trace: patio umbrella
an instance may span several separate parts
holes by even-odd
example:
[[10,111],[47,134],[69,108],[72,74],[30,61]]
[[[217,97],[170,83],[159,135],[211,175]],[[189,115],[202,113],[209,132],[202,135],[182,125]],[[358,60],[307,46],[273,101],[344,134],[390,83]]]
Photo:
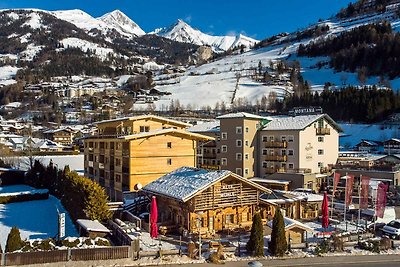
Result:
[[158,236],[158,229],[157,225],[158,215],[158,210],[155,196],[153,196],[152,199],[150,211],[150,236],[153,238],[157,238]]
[[329,213],[328,204],[329,206],[328,198],[326,190],[324,193],[322,205],[322,226],[324,229],[324,230],[328,227],[329,223]]

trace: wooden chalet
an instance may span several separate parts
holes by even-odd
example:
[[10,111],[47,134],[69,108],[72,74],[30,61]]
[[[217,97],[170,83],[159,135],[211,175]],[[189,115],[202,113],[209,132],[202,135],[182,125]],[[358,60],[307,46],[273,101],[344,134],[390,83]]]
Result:
[[[305,241],[305,233],[309,232],[313,232],[313,229],[302,223],[293,219],[287,218],[289,217],[284,217],[285,233],[286,239],[288,244],[297,244],[304,243]],[[266,224],[269,228],[266,234],[270,235],[272,231],[273,219]]]
[[[224,231],[228,232],[241,229],[250,230],[253,216],[256,212],[261,212],[261,214],[266,214],[262,210],[265,206],[261,207],[259,198],[261,194],[268,194],[272,191],[229,171],[211,171],[190,167],[182,167],[172,172],[167,174],[145,186],[142,191],[150,197],[156,196],[159,214],[159,224],[170,229],[170,226],[176,226],[179,230],[197,234],[201,231],[201,235],[212,236],[214,233]],[[266,223],[265,215],[263,218]]]
[[314,220],[314,219],[318,218],[319,212],[321,208],[323,197],[320,195],[309,193],[300,192],[292,191],[287,191],[275,190],[270,194],[264,194],[260,196],[261,205],[266,205],[266,217],[271,220],[274,215],[277,208],[279,208],[286,217],[294,219]]

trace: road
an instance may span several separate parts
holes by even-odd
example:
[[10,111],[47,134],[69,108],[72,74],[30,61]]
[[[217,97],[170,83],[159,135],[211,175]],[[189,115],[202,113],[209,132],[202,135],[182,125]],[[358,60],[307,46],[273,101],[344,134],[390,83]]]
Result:
[[[338,256],[320,257],[310,258],[292,259],[270,260],[261,260],[260,262],[265,266],[293,267],[294,266],[314,266],[335,267],[339,266],[358,267],[373,267],[377,266],[392,267],[396,267],[400,266],[400,255],[369,255],[367,256]],[[194,264],[172,265],[161,265],[165,266],[196,267],[214,267],[219,265],[207,263],[202,264]],[[227,262],[224,266],[235,267],[247,267],[249,261],[243,261],[239,262]]]

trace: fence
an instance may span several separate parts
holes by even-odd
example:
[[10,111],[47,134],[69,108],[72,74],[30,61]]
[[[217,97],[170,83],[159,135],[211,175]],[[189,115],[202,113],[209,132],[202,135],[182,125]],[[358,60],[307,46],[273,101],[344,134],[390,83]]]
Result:
[[51,251],[24,252],[12,253],[6,253],[0,254],[0,266],[23,265],[60,262],[73,261],[101,260],[120,259],[133,257],[134,250],[129,246],[122,246],[120,247],[108,247],[100,248],[78,249],[74,249]]

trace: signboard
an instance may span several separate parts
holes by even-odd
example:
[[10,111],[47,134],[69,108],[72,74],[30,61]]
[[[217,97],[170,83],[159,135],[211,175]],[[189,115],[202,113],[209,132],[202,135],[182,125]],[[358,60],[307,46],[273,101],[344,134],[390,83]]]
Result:
[[65,213],[59,213],[58,217],[59,227],[59,238],[61,238],[65,237]]
[[289,115],[294,116],[298,115],[315,114],[322,114],[323,112],[323,111],[321,107],[296,107],[289,111]]

